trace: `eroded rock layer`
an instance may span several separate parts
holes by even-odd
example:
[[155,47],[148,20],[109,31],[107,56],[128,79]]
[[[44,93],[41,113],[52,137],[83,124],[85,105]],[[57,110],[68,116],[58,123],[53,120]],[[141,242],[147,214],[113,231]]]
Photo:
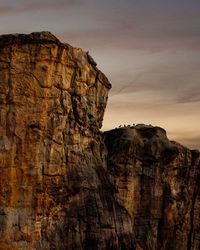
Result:
[[116,129],[105,133],[105,141],[108,148],[108,162],[107,169],[111,182],[114,184],[117,191],[117,195],[122,204],[127,210],[132,218],[133,226],[137,243],[138,249],[152,250],[156,249],[163,250],[200,250],[200,152],[196,150],[190,150],[174,142],[169,141],[164,130],[158,127],[139,125],[126,128]]

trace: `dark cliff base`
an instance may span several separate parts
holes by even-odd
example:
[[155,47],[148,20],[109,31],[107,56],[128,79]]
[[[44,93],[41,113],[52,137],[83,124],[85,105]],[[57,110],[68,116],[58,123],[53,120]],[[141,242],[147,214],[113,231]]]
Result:
[[0,36],[0,250],[138,250],[200,250],[200,196],[199,192],[200,164],[200,153],[186,148],[167,139],[165,132],[162,128],[142,125],[112,130],[104,133],[100,132],[109,90],[111,86],[107,78],[96,66],[95,62],[90,55],[82,50],[62,43],[48,31],[26,35],[12,35]]

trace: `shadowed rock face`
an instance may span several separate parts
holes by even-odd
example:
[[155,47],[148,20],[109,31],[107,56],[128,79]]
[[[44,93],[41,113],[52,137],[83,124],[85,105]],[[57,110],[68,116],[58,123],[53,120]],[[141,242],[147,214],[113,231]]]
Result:
[[200,153],[194,150],[190,150],[174,142],[169,141],[164,130],[158,127],[146,126],[141,125],[128,128],[116,129],[105,133],[105,142],[108,148],[107,172],[111,181],[117,190],[117,196],[132,218],[132,221],[136,239],[139,249],[186,250],[196,250],[200,249],[200,194],[199,190],[200,184]]
[[101,128],[108,92],[111,86],[106,77],[97,68],[95,62],[88,53],[61,42],[49,32],[41,32],[28,35],[8,35],[0,36],[0,250],[54,250],[79,250],[114,249],[112,250],[171,249],[186,250],[199,249],[200,236],[199,231],[200,206],[199,197],[199,152],[187,149],[178,144],[168,141],[164,130],[156,127],[146,126],[113,130],[103,134],[98,130]]

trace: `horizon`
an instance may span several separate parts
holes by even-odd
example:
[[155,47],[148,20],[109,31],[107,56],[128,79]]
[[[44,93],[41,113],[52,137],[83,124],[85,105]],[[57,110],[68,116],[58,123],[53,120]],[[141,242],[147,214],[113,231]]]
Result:
[[199,129],[200,117],[199,113],[200,105],[200,90],[199,86],[200,76],[199,68],[200,64],[200,38],[199,34],[200,22],[200,2],[183,0],[168,1],[148,0],[134,1],[126,0],[113,0],[107,1],[87,0],[59,0],[55,2],[51,0],[31,1],[20,0],[16,1],[4,0],[0,2],[1,23],[5,24],[0,29],[0,34],[17,33],[29,33],[44,30],[48,30],[58,37],[61,41],[69,43],[73,46],[80,47],[89,52],[97,63],[97,67],[107,76],[112,85],[104,118],[104,124],[102,130],[108,130],[124,124],[141,123],[163,127],[167,132],[168,138],[191,148],[200,148],[200,136]]

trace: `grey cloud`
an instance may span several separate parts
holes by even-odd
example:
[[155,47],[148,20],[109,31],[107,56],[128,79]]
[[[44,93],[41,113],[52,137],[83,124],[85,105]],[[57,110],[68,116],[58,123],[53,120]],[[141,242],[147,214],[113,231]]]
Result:
[[191,103],[189,102],[195,103],[193,102],[199,103],[199,107],[200,105],[200,92],[198,87],[195,92],[195,90],[188,93],[186,93],[182,96],[181,97],[177,97],[176,103]]
[[108,27],[102,28],[98,28],[91,30],[86,29],[82,31],[65,31],[58,35],[63,38],[69,37],[74,42],[80,41],[79,43],[84,47],[88,46],[95,47],[102,46],[102,48],[107,48],[110,46],[122,49],[131,50],[144,50],[148,51],[157,52],[168,49],[179,50],[200,50],[200,27],[199,29],[180,31],[175,31],[171,30],[165,31],[160,26],[159,30],[151,32],[147,30],[127,30],[127,31],[122,28],[113,29]]
[[81,38],[83,43],[92,42],[95,36],[97,42],[103,46],[108,45],[119,47],[126,47],[126,49],[145,49],[156,50],[170,48],[179,49],[200,49],[200,17],[199,15],[200,7],[199,3],[195,8],[182,7],[180,1],[178,7],[171,3],[171,7],[167,9],[163,7],[159,8],[160,4],[156,9],[155,1],[150,1],[153,3],[152,7],[146,2],[143,4],[137,4],[135,0],[129,7],[126,0],[124,5],[117,5],[116,3],[112,3],[112,7],[109,3],[105,7],[102,2],[97,9],[94,4],[88,7],[90,10],[90,17],[92,22],[102,26],[102,29],[90,30],[86,29],[81,33],[72,32],[72,36]]
[[59,0],[55,1],[49,0],[50,1],[45,0],[41,0],[43,1],[20,2],[16,4],[15,3],[7,4],[0,4],[0,12],[1,16],[4,15],[11,14],[15,14],[34,11],[39,10],[48,10],[52,9],[53,10],[60,9],[64,7],[69,7],[79,5],[83,3],[85,1],[77,0]]
[[177,72],[170,71],[164,68],[167,72],[163,75],[158,73],[163,72],[163,68],[156,64],[157,70],[155,72],[157,76],[156,77],[152,77],[150,72],[147,70],[133,77],[132,82],[124,83],[120,84],[116,84],[111,92],[110,97],[113,98],[120,98],[120,95],[130,95],[130,93],[136,94],[141,97],[141,101],[145,99],[147,94],[148,95],[152,94],[156,97],[154,102],[167,103],[182,103],[199,102],[200,100],[199,80],[194,78],[199,77],[200,80],[200,74],[194,76],[190,76],[194,73],[190,66],[188,69],[187,74],[182,73],[181,70],[177,70]]

